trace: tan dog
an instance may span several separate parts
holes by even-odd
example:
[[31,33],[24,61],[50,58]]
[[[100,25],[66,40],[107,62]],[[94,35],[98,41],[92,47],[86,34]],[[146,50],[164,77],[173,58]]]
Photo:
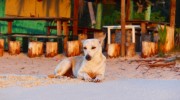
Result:
[[[105,37],[105,36],[98,39],[88,39],[83,41],[83,46],[84,56],[79,56],[68,58],[65,59],[58,64],[55,70],[53,78],[54,77],[55,77],[67,75],[70,73],[68,72],[72,72],[72,75],[77,78],[82,79],[86,81],[97,82],[102,81],[104,78],[106,63],[106,58],[102,53],[102,44]],[[51,77],[53,76],[48,76]]]

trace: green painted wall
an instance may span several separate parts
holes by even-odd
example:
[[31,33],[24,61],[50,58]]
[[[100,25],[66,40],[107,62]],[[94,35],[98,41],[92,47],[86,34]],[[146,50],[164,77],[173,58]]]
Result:
[[[51,23],[50,23],[43,21],[29,21],[25,20],[27,21],[14,21],[13,24],[13,28],[12,32],[15,33],[30,33],[41,34],[45,34],[46,32],[46,28],[45,26],[49,24],[53,24]],[[7,0],[0,0],[0,17],[5,17],[5,1]],[[0,21],[0,32],[3,33],[7,33],[7,22],[5,21]],[[55,30],[51,33],[55,34],[56,32],[56,30]]]

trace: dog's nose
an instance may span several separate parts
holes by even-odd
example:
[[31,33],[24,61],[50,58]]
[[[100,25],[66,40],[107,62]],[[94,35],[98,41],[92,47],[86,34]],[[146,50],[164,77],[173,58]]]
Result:
[[90,55],[86,55],[85,58],[85,59],[89,61],[90,59],[91,61],[91,56]]

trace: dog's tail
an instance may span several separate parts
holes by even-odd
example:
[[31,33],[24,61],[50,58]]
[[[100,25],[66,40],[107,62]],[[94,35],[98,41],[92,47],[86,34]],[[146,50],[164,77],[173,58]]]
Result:
[[56,78],[56,75],[52,74],[48,75],[48,78]]

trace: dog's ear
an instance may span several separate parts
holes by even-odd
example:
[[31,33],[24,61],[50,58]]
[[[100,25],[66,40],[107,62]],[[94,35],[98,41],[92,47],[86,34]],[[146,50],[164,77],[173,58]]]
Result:
[[83,44],[86,39],[84,39],[80,41],[82,44]]
[[100,44],[103,45],[104,41],[105,37],[106,39],[106,34],[104,34],[104,35],[98,38]]

